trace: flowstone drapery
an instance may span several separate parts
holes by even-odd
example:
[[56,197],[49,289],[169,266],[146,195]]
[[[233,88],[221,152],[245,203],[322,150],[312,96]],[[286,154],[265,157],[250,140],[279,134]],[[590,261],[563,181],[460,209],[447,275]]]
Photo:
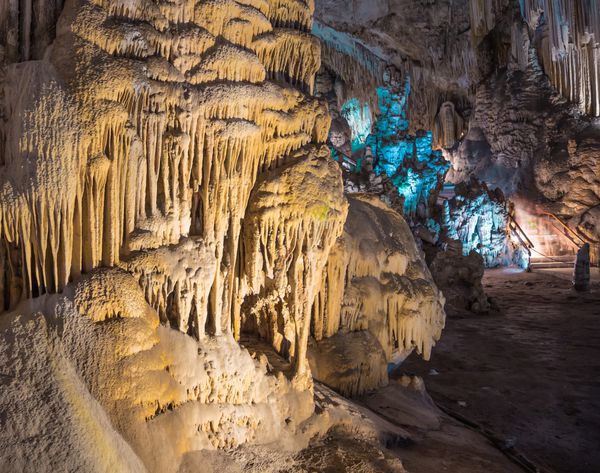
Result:
[[[63,289],[72,277],[98,266],[117,264],[127,252],[177,243],[182,236],[200,235],[205,245],[214,246],[216,272],[209,292],[214,312],[230,314],[241,220],[258,173],[280,164],[287,155],[310,142],[324,142],[329,121],[325,106],[291,88],[266,81],[267,76],[281,75],[310,89],[318,66],[319,47],[306,32],[306,21],[300,23],[295,33],[272,26],[268,18],[282,16],[280,3],[252,2],[246,5],[235,1],[160,3],[140,1],[127,4],[81,1],[69,6],[58,25],[58,36],[45,61],[9,66],[4,86],[6,120],[2,127],[2,179],[3,307],[14,307],[21,299]],[[230,317],[212,320],[213,332],[228,331]],[[299,22],[300,13],[295,11],[293,22]],[[311,18],[308,5],[304,17]],[[299,54],[288,54],[291,46]]]
[[[331,119],[326,103],[312,95],[320,59],[320,43],[311,33],[314,4],[309,0],[70,0],[65,3],[39,0],[0,6],[0,116],[0,365],[18,375],[0,394],[0,409],[7,414],[6,428],[0,435],[0,470],[19,470],[29,457],[40,472],[55,464],[67,471],[179,471],[180,465],[201,469],[204,449],[232,449],[248,444],[277,443],[277,448],[298,449],[339,419],[315,410],[312,378],[307,354],[311,328],[321,313],[317,308],[332,250],[343,233],[348,210],[340,169],[326,146]],[[394,351],[415,347],[427,356],[441,329],[438,292],[416,272],[387,290],[383,301],[369,295],[375,306],[355,307],[356,315],[370,321],[374,335],[387,354],[374,369],[382,370]],[[243,336],[273,348],[252,354],[238,343]],[[384,278],[380,265],[360,265],[360,277]],[[42,411],[48,426],[38,430],[36,418],[23,413]],[[347,257],[361,257],[359,247],[348,247]],[[418,311],[423,293],[429,304],[421,315]],[[418,259],[414,242],[405,257]],[[27,441],[33,434],[41,439],[33,448]],[[10,406],[24,392],[19,410]],[[377,386],[367,375],[361,386]],[[266,355],[278,357],[273,365]],[[64,431],[64,442],[55,436]]]
[[[445,318],[443,297],[434,284],[430,273],[418,250],[409,226],[399,214],[389,208],[377,196],[353,195],[349,200],[349,214],[341,237],[329,256],[319,292],[314,304],[312,333],[315,340],[311,361],[317,378],[349,395],[359,394],[387,382],[387,363],[399,363],[414,350],[428,360],[432,348],[440,337]],[[337,337],[332,347],[331,337]]]
[[[53,378],[59,387],[80,375],[85,393],[82,409],[108,419],[96,427],[74,413],[68,397],[57,394],[51,422],[56,428],[78,431],[84,445],[96,434],[108,438],[102,448],[114,453],[121,435],[132,448],[120,463],[76,454],[81,445],[73,442],[73,458],[62,459],[88,471],[110,469],[176,471],[186,453],[205,448],[227,448],[250,442],[261,443],[288,438],[293,446],[299,427],[313,412],[310,371],[304,365],[312,293],[320,282],[321,266],[344,223],[346,206],[338,165],[317,156],[319,144],[326,141],[330,120],[326,105],[309,95],[320,63],[319,43],[310,35],[313,3],[277,0],[232,1],[73,0],[48,18],[52,32],[46,42],[15,32],[10,23],[12,2],[0,17],[4,52],[0,140],[0,308],[9,326],[2,331],[5,342],[26,332],[22,325],[34,306],[36,324],[49,333],[52,347],[33,347],[31,357],[57,356],[70,374],[31,370],[32,386]],[[289,279],[300,284],[291,298],[299,331],[294,372],[302,373],[294,387],[281,372],[267,372],[266,362],[254,359],[234,341],[240,334],[240,307],[245,295],[261,285],[247,276],[242,238],[250,256],[261,235],[242,229],[254,186],[280,169],[317,169],[331,177],[314,198],[315,222],[305,228],[295,209],[298,245],[288,249],[299,269]],[[27,438],[28,423],[7,407],[14,438]],[[11,450],[9,465],[18,465],[20,455],[34,455],[41,466],[51,451],[42,447],[39,452]],[[43,392],[24,407],[34,412]],[[289,187],[288,205],[302,189]],[[3,362],[11,367],[11,352],[3,352]],[[332,202],[334,215],[321,209]],[[309,241],[316,254],[303,249]],[[40,46],[45,54],[29,53]],[[39,61],[17,62],[35,56]]]

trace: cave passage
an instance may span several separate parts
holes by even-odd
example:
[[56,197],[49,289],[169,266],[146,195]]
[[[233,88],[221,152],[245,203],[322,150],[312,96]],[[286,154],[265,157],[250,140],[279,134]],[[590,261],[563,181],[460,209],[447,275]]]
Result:
[[593,473],[600,462],[600,381],[600,273],[593,267],[591,293],[580,294],[571,289],[570,269],[537,270],[526,272],[507,268],[486,271],[483,281],[486,292],[498,305],[500,312],[483,317],[463,316],[449,313],[444,334],[427,364],[412,355],[399,370],[423,376],[429,392],[437,404],[470,420],[504,440],[545,471]]

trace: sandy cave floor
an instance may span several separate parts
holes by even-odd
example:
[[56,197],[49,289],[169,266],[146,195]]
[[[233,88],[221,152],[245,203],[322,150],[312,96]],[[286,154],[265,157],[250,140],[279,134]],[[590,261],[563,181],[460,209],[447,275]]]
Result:
[[582,296],[571,289],[567,272],[520,272],[512,270],[489,270],[484,277],[485,290],[500,306],[502,314],[483,316],[449,314],[442,338],[434,350],[430,362],[424,362],[414,354],[399,368],[402,372],[423,376],[429,393],[438,404],[478,424],[512,445],[543,470],[560,473],[596,473],[600,471],[600,284],[598,274],[594,274],[591,292]]

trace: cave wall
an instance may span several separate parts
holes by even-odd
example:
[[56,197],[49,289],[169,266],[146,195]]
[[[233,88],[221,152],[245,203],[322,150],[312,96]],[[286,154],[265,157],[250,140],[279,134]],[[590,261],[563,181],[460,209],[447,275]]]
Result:
[[[2,235],[8,254],[4,258],[4,307],[12,307],[22,298],[63,289],[71,278],[100,265],[115,265],[127,253],[177,243],[182,236],[201,236],[204,245],[214,247],[215,280],[195,300],[196,318],[205,319],[209,298],[214,312],[229,314],[211,321],[211,332],[229,331],[241,221],[258,173],[278,165],[289,154],[312,142],[324,142],[329,122],[327,110],[318,100],[268,80],[278,75],[310,91],[319,62],[319,46],[309,33],[311,9],[306,6],[290,13],[295,29],[274,27],[288,11],[277,3],[240,4],[235,2],[157,4],[140,1],[125,5],[117,2],[75,2],[62,15],[57,39],[44,60],[8,66],[3,86],[5,118],[2,128]],[[289,47],[297,48],[299,54],[289,55]],[[205,328],[197,323],[198,337]]]
[[7,0],[0,5],[0,64],[42,59],[46,49],[52,42],[56,35],[56,25],[64,4],[64,0]]
[[[597,2],[545,1],[464,0],[444,3],[415,0],[400,0],[389,2],[360,2],[353,8],[338,14],[340,2],[326,0],[317,4],[316,19],[332,30],[326,35],[318,34],[324,44],[334,43],[335,34],[360,45],[361,53],[356,55],[357,48],[339,47],[335,61],[324,55],[324,66],[346,83],[344,70],[363,68],[365,56],[375,57],[380,70],[391,65],[401,77],[409,77],[411,90],[406,110],[410,131],[432,132],[432,143],[453,164],[447,179],[455,183],[467,181],[473,176],[487,183],[490,188],[498,187],[508,196],[557,214],[590,241],[597,241],[596,218],[599,192],[594,164],[599,146],[598,99],[599,6]],[[383,83],[385,74],[361,74],[363,83],[360,89],[374,90]]]
[[600,3],[596,0],[580,2],[537,0],[521,0],[519,4],[521,13],[533,37],[540,59],[541,65],[555,87],[563,97],[578,105],[581,112],[593,116],[600,116]]

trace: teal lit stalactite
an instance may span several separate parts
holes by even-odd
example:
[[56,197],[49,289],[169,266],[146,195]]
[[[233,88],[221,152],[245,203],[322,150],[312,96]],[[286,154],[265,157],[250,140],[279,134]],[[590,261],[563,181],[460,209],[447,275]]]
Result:
[[474,251],[481,254],[487,267],[515,263],[527,266],[527,255],[519,253],[520,249],[511,247],[506,231],[508,215],[505,200],[478,183],[471,183],[460,186],[456,196],[444,204],[442,221],[436,221],[433,217],[432,207],[450,166],[440,151],[432,149],[432,131],[422,130],[413,135],[409,133],[410,124],[407,115],[407,104],[410,91],[410,83],[408,79],[401,83],[377,88],[379,114],[374,122],[370,123],[371,115],[369,107],[355,98],[346,101],[342,107],[341,113],[351,129],[353,154],[357,164],[355,172],[360,172],[363,149],[370,146],[374,159],[374,171],[377,175],[386,174],[404,198],[404,213],[410,222],[425,225],[436,238],[443,234],[452,239],[461,241],[464,255]]
[[374,171],[378,174],[385,173],[392,181],[397,188],[400,195],[404,197],[404,212],[406,216],[427,219],[429,215],[430,198],[443,182],[446,174],[450,167],[450,163],[444,159],[441,152],[432,150],[432,131],[419,131],[416,136],[409,134],[409,121],[407,117],[407,103],[410,92],[410,82],[407,78],[401,86],[380,87],[377,91],[380,112],[371,134],[365,143],[372,148],[374,159]]
[[344,103],[341,109],[341,114],[348,124],[351,130],[352,148],[352,152],[355,153],[365,148],[367,140],[371,132],[372,126],[372,118],[370,109],[368,104],[362,104],[357,98],[352,98]]

